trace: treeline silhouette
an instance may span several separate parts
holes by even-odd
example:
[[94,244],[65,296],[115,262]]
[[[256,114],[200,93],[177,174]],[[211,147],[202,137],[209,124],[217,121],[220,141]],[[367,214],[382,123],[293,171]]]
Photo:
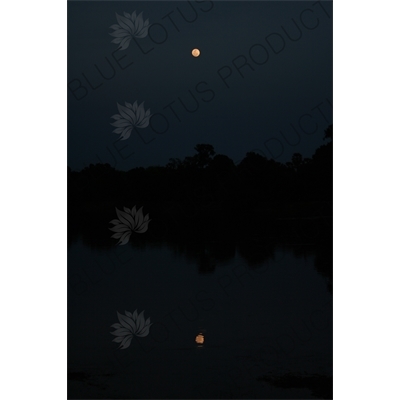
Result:
[[165,166],[140,167],[127,171],[119,171],[107,164],[92,164],[79,172],[72,171],[68,166],[68,232],[69,244],[81,235],[84,243],[90,246],[111,248],[117,244],[118,240],[111,238],[110,221],[117,218],[116,209],[143,207],[144,214],[149,214],[150,220],[148,231],[131,235],[130,245],[141,247],[166,243],[177,251],[198,262],[200,271],[207,272],[214,270],[216,264],[222,263],[232,258],[236,250],[252,265],[256,265],[273,256],[277,244],[287,244],[296,245],[297,252],[306,254],[312,246],[317,246],[317,254],[323,254],[324,258],[318,257],[318,269],[326,276],[331,276],[332,223],[332,136],[333,128],[331,124],[324,132],[327,143],[318,148],[311,158],[304,158],[300,153],[294,153],[290,162],[283,164],[250,151],[237,166],[227,155],[217,154],[211,144],[197,144],[194,154],[183,159],[173,159]]
[[[331,216],[332,188],[332,140],[316,150],[312,158],[304,158],[298,153],[293,154],[292,161],[284,164],[266,158],[252,151],[237,165],[226,155],[216,154],[212,145],[199,143],[195,148],[196,153],[181,160],[172,158],[165,167],[155,166],[144,168],[135,168],[129,171],[119,171],[106,164],[92,164],[79,172],[75,172],[68,168],[68,210],[71,230],[79,225],[90,223],[105,228],[110,220],[115,218],[115,208],[142,206],[145,213],[149,213],[151,219],[150,228],[161,229],[161,222],[168,227],[168,234],[217,236],[221,234],[226,235],[273,235],[282,233],[276,223],[279,220],[281,225],[290,218],[307,218],[312,219]],[[325,138],[332,139],[332,125],[325,132]]]

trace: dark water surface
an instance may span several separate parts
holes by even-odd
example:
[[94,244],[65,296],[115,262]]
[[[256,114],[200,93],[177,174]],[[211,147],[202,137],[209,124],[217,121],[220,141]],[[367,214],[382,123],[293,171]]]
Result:
[[[275,246],[269,257],[258,262],[251,262],[232,244],[229,257],[217,257],[211,249],[218,249],[218,243],[212,243],[189,255],[184,245],[172,247],[162,243],[140,248],[130,244],[109,248],[89,247],[79,238],[68,247],[68,398],[318,398],[329,398],[329,389],[315,390],[322,382],[331,381],[332,371],[332,292],[331,279],[318,267],[325,262],[316,249]],[[110,332],[115,330],[110,326],[119,322],[116,314],[136,311],[151,319],[149,334],[144,337],[134,336],[129,347],[121,350]],[[195,338],[201,333],[205,339],[202,345],[196,343]]]

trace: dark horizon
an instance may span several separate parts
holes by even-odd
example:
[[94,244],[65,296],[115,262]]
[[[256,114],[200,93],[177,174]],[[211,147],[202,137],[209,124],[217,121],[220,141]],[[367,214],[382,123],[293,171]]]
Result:
[[[128,172],[135,169],[162,168],[166,168],[168,167],[173,168],[174,164],[183,166],[187,162],[193,157],[193,153],[192,155],[187,155],[183,158],[175,157],[170,157],[165,165],[159,165],[135,166],[128,170],[119,169],[108,162],[96,162],[86,165],[79,170],[75,170],[68,165],[68,172],[81,172],[90,168],[102,165],[107,166],[117,171]],[[311,157],[306,157],[302,154],[296,151],[295,150],[286,161],[278,160],[273,157],[268,157],[257,149],[246,152],[243,158],[235,162],[227,155],[216,152],[214,146],[210,143],[199,143],[191,150],[196,150],[196,146],[209,146],[212,148],[214,156],[221,156],[226,157],[237,166],[250,154],[255,154],[264,158],[269,161],[275,162],[284,166],[291,166],[293,163],[293,159],[300,156],[302,160],[311,160],[315,153],[311,153]],[[322,138],[322,144],[314,150],[315,151],[329,143],[332,140],[333,126],[332,124],[324,129],[324,136]]]

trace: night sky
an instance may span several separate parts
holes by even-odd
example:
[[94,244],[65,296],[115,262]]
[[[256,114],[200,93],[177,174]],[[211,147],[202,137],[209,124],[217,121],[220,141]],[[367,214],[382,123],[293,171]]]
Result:
[[[80,170],[91,163],[108,163],[121,170],[154,165],[166,165],[170,158],[183,158],[194,154],[194,146],[199,143],[212,144],[217,154],[225,154],[238,163],[250,150],[285,163],[297,152],[308,158],[323,144],[323,132],[332,122],[332,2],[287,2],[259,1],[255,2],[195,1],[162,2],[149,1],[145,2],[68,2],[68,165],[74,170]],[[112,116],[119,113],[117,105],[136,102],[150,110],[151,116],[148,127],[133,129],[129,138],[120,141],[114,129]],[[118,44],[112,43],[114,30],[110,26],[117,24],[116,13],[122,15],[135,12],[150,21],[150,27],[145,37],[132,39],[126,49],[118,51]],[[195,58],[190,54],[193,48],[201,49],[201,57]]]

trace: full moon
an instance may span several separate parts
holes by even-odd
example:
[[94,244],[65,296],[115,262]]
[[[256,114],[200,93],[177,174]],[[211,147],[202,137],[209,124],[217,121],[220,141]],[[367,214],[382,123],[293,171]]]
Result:
[[193,57],[197,57],[201,54],[200,53],[199,49],[196,48],[192,50],[192,55]]

